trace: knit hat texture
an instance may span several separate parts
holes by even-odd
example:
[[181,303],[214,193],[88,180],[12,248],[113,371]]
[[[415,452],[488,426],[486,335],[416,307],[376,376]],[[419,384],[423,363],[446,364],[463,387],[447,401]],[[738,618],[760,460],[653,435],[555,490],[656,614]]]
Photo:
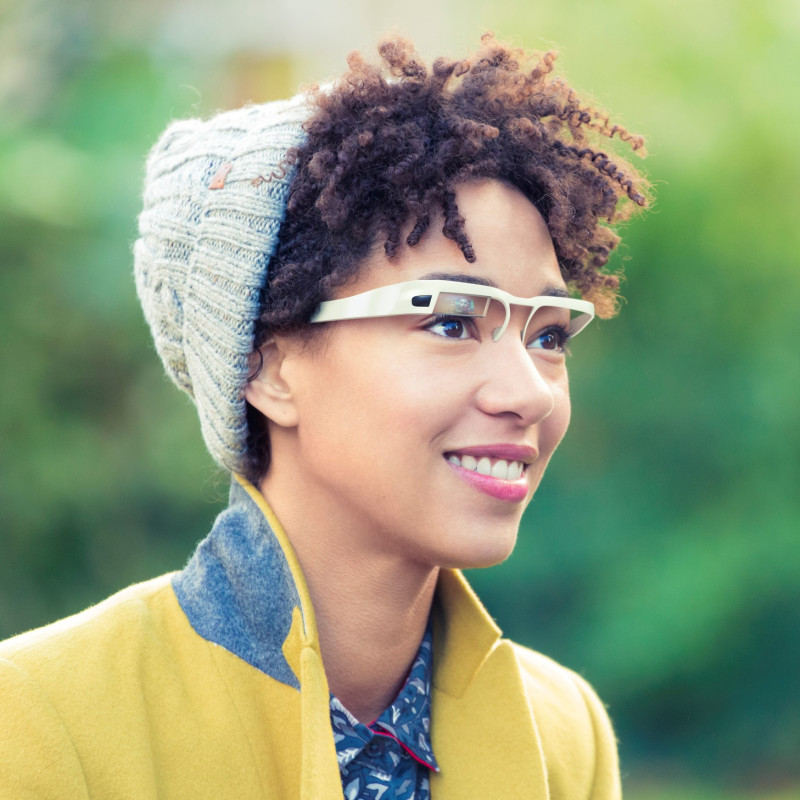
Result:
[[302,95],[292,99],[224,112],[206,121],[192,119],[172,123],[153,148],[147,160],[143,210],[139,218],[139,237],[134,246],[134,268],[137,291],[157,349],[167,372],[177,386],[188,393],[196,405],[206,446],[218,465],[234,472],[242,472],[247,432],[244,396],[259,300],[284,216],[293,171],[280,168],[289,148],[301,145],[306,137],[301,126],[310,113]]

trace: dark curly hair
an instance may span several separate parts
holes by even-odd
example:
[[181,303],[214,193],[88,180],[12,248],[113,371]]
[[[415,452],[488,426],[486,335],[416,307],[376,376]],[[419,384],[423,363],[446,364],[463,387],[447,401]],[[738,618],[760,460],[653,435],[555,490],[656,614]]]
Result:
[[[643,139],[610,122],[608,115],[582,102],[563,79],[552,76],[556,52],[532,53],[503,45],[487,33],[476,56],[465,60],[437,59],[429,70],[406,39],[392,37],[378,44],[383,66],[368,64],[358,52],[348,56],[348,71],[331,86],[309,90],[312,113],[306,124],[307,142],[287,155],[286,168],[297,168],[256,326],[255,347],[260,347],[272,333],[302,332],[317,305],[354,276],[376,242],[382,242],[389,260],[403,247],[417,244],[438,214],[443,219],[442,234],[456,242],[468,263],[476,259],[454,191],[459,183],[480,178],[504,179],[522,191],[546,220],[564,278],[574,291],[595,303],[600,318],[615,314],[620,276],[603,270],[620,236],[610,227],[648,204],[648,183],[632,166],[602,150],[598,143],[616,138],[643,154]],[[266,473],[270,453],[265,419],[248,406],[248,477],[256,483]],[[400,236],[412,226],[403,243]]]

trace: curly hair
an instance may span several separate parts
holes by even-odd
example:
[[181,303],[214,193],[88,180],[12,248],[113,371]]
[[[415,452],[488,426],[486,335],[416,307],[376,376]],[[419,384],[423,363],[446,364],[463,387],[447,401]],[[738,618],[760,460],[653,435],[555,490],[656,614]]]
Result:
[[[272,333],[302,332],[317,305],[357,274],[363,260],[380,240],[389,260],[404,246],[416,246],[436,217],[442,218],[442,234],[455,242],[469,263],[477,258],[456,201],[456,185],[478,178],[499,178],[516,186],[538,209],[547,224],[564,279],[573,290],[595,303],[599,317],[614,316],[620,277],[603,269],[620,238],[611,226],[648,205],[648,183],[629,163],[602,150],[599,143],[617,138],[643,155],[644,139],[611,122],[607,114],[581,102],[566,81],[552,75],[557,52],[531,53],[501,44],[486,33],[475,56],[465,60],[437,59],[429,70],[406,39],[392,37],[377,46],[383,65],[369,64],[358,52],[349,55],[347,72],[330,87],[310,89],[311,115],[305,126],[307,138],[303,146],[289,152],[286,167],[297,167],[256,327],[255,347],[260,347]],[[270,462],[265,419],[248,406],[248,477],[261,480]]]

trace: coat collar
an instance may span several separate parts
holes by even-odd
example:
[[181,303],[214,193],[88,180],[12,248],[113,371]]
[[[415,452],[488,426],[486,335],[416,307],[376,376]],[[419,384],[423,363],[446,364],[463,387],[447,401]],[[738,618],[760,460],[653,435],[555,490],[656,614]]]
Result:
[[201,542],[186,567],[173,578],[173,588],[180,604],[195,631],[204,638],[227,649],[245,661],[278,681],[299,688],[299,676],[296,667],[288,663],[283,647],[292,629],[296,609],[300,616],[300,638],[302,643],[317,643],[316,628],[306,585],[290,543],[279,523],[256,489],[242,480],[232,483],[229,506],[217,518],[209,535]]
[[[217,518],[209,535],[201,542],[185,569],[175,575],[172,583],[180,604],[197,634],[227,649],[248,663],[283,683],[299,688],[299,650],[309,647],[319,655],[319,643],[312,605],[303,573],[288,537],[261,493],[242,477],[236,476],[231,488],[229,506]],[[456,697],[461,696],[499,639],[501,634],[459,570],[443,570],[439,579],[434,610],[434,687]]]
[[[334,800],[341,797],[341,785],[329,714],[329,690],[321,658],[315,620],[306,582],[289,539],[259,491],[239,476],[232,485],[230,506],[219,515],[208,537],[199,546],[184,570],[173,578],[174,591],[194,630],[202,637],[221,646],[265,674],[289,686],[301,689],[299,720],[286,723],[300,725],[300,800]],[[434,659],[432,725],[433,748],[442,771],[432,777],[432,792],[441,800],[455,800],[462,797],[549,797],[541,744],[512,644],[500,639],[500,632],[458,570],[442,570],[433,607]]]

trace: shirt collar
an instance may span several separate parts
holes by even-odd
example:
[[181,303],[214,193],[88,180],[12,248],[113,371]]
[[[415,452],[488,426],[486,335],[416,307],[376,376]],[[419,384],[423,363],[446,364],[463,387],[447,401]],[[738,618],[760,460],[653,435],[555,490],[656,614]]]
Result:
[[393,702],[379,717],[368,726],[358,721],[340,702],[335,696],[331,695],[331,719],[340,769],[348,764],[358,755],[374,736],[388,736],[394,739],[419,762],[438,773],[439,769],[433,753],[430,736],[431,724],[431,685],[433,669],[433,631],[430,621],[405,683]]

